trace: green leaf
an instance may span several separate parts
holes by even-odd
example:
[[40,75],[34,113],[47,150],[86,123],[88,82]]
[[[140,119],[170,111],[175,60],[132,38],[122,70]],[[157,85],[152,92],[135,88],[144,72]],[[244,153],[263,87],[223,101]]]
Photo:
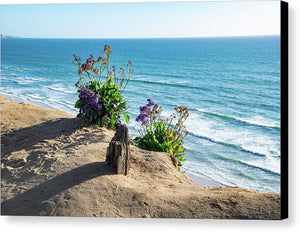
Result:
[[109,127],[110,128],[112,129],[113,128],[115,124],[115,120],[112,118],[110,122]]
[[91,115],[96,118],[97,116],[97,111],[96,113],[93,109],[91,112]]
[[82,102],[78,100],[77,102],[76,100],[75,107],[76,108],[81,108],[82,104]]
[[178,153],[183,153],[185,149],[184,147],[180,147],[179,149],[178,147]]
[[180,161],[184,162],[185,161],[187,160],[182,156],[177,156],[176,158]]
[[125,120],[125,121],[128,126],[129,122],[129,115],[125,113],[123,113]]

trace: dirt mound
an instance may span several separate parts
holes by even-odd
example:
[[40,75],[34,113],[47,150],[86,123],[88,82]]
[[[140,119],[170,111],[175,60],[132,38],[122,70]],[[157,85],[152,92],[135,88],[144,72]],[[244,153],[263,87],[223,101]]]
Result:
[[127,217],[189,218],[219,218],[280,219],[280,194],[261,193],[235,187],[205,187],[197,185],[184,174],[177,171],[168,154],[147,151],[131,146],[131,166],[128,176],[114,174],[113,170],[105,163],[107,145],[115,132],[94,126],[86,127],[81,127],[82,121],[73,116],[61,111],[42,108],[32,104],[9,101],[1,96],[1,203],[2,215],[29,215]]

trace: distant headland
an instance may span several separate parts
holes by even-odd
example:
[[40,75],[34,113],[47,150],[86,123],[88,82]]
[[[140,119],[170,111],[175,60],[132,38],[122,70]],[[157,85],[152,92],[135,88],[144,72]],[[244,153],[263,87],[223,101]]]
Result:
[[21,37],[9,35],[0,34],[0,37],[3,38],[21,38]]

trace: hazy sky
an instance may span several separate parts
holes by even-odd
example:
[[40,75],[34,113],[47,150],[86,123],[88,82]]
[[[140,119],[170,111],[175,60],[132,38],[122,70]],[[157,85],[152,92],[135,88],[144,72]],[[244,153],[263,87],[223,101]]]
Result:
[[1,5],[1,33],[9,35],[34,38],[123,38],[168,37],[196,37],[219,36],[264,35],[280,35],[280,1],[252,1],[222,2],[201,2],[145,3],[110,3],[88,4],[63,4],[41,5]]

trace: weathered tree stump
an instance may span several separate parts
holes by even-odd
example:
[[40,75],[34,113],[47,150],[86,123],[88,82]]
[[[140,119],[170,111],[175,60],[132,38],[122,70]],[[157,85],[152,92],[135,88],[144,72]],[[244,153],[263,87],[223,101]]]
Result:
[[107,148],[106,161],[107,161],[109,166],[110,166],[115,170],[116,174],[120,174],[127,175],[129,171],[130,165],[130,139],[127,126],[123,124],[121,125],[120,125],[116,132],[116,133],[109,144],[109,147]]

